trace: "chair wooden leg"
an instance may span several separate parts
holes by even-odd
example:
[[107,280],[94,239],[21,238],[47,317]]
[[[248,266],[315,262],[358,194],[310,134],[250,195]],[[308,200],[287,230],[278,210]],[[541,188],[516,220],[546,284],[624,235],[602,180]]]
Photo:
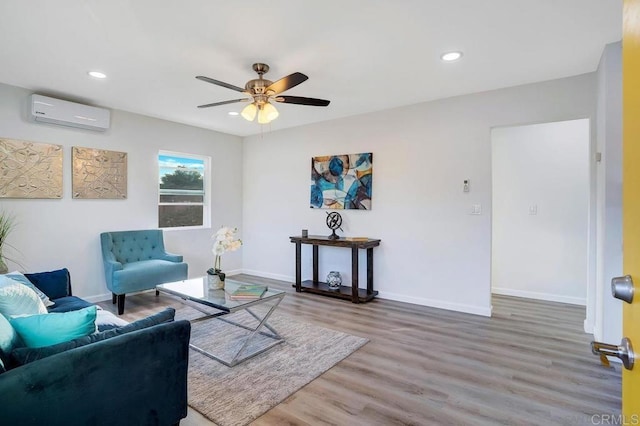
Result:
[[118,315],[122,315],[124,311],[125,299],[125,294],[120,294],[122,295],[117,295]]
[[117,295],[114,293],[112,293],[112,304],[116,304],[117,300]]

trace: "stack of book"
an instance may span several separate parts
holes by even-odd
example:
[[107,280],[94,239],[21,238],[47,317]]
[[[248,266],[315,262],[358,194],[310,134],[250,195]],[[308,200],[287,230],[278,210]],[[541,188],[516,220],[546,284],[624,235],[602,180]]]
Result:
[[261,298],[264,293],[268,290],[268,286],[258,285],[251,285],[247,284],[245,285],[241,285],[236,289],[230,292],[227,292],[227,295],[230,300],[250,300],[257,299]]

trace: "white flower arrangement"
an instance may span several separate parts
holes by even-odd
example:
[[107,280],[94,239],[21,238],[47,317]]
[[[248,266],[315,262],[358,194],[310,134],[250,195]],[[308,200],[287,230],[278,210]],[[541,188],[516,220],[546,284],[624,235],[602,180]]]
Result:
[[211,237],[214,241],[212,252],[215,256],[214,265],[214,273],[221,273],[221,258],[224,253],[238,250],[242,244],[241,240],[235,238],[238,228],[222,227]]

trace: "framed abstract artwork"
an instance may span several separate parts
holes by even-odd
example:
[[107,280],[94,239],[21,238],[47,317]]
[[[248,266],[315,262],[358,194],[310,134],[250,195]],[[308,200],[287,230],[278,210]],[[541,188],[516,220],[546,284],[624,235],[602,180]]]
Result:
[[372,153],[360,153],[356,154],[337,155],[313,157],[311,163],[311,183],[310,208],[336,209],[349,209],[370,210],[372,193]]
[[127,199],[127,153],[89,148],[72,147],[72,197],[78,199]]
[[0,138],[0,198],[55,199],[62,199],[63,189],[63,146]]

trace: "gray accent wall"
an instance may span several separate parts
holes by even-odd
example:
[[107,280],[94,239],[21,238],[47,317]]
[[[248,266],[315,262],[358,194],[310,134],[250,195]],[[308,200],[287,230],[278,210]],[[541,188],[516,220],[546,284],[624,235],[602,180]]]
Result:
[[[10,270],[23,269],[30,272],[68,267],[71,273],[74,294],[94,300],[110,297],[106,287],[100,250],[99,233],[110,231],[157,228],[158,173],[157,156],[160,149],[208,156],[212,157],[212,213],[211,222],[213,230],[223,225],[242,227],[242,142],[240,137],[233,136],[117,110],[112,110],[111,129],[103,133],[27,121],[29,90],[0,84],[0,137],[63,145],[63,198],[59,200],[0,199],[0,208],[15,215],[18,225],[8,242],[16,248],[17,253],[7,251],[7,255],[16,258],[20,264],[9,263]],[[71,199],[71,146],[86,147],[127,152],[128,156],[128,197],[124,200]],[[168,251],[183,255],[189,266],[189,276],[202,276],[213,263],[211,229],[164,231],[165,245]],[[240,270],[242,261],[240,251],[225,255],[224,267],[226,271]]]

